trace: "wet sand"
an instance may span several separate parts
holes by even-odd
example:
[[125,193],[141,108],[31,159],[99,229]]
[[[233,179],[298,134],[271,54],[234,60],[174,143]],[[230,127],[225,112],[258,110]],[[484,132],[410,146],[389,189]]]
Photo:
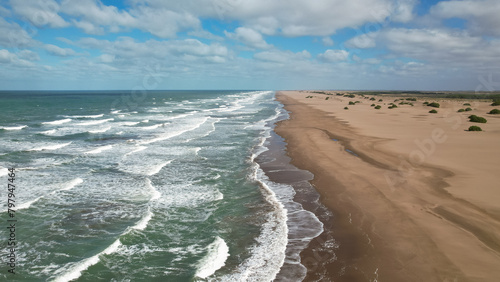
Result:
[[[311,182],[319,194],[321,203],[327,207],[333,215],[317,214],[325,226],[325,232],[311,242],[301,256],[302,263],[309,269],[305,281],[459,281],[497,281],[500,276],[500,139],[500,116],[485,114],[492,109],[488,102],[474,101],[420,99],[411,105],[400,105],[395,109],[388,109],[388,103],[397,98],[375,96],[375,102],[358,95],[354,98],[332,95],[289,91],[277,93],[277,97],[291,113],[290,119],[280,122],[275,130],[287,142],[287,152],[296,167],[312,172],[315,176]],[[470,123],[466,117],[473,114],[487,118],[487,124]],[[432,108],[421,104],[425,101],[441,103],[437,114],[428,113]],[[472,112],[456,113],[467,102],[471,103]],[[479,125],[484,132],[465,132],[470,125]],[[379,111],[371,107],[372,103],[382,107]],[[353,105],[348,105],[349,101],[361,101]]]

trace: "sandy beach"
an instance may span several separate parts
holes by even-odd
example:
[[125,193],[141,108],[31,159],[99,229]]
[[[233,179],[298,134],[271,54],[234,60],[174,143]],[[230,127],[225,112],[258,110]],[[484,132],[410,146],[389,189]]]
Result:
[[[313,173],[315,177],[311,182],[320,195],[320,200],[334,215],[325,223],[325,232],[314,240],[301,255],[303,264],[309,269],[306,281],[441,281],[497,281],[500,276],[500,151],[498,146],[500,138],[500,115],[486,114],[494,108],[486,101],[419,98],[409,104],[399,105],[398,97],[357,95],[353,98],[345,97],[343,91],[332,91],[327,94],[302,91],[281,91],[276,96],[290,113],[290,119],[280,122],[275,131],[287,142],[287,152],[295,166]],[[471,123],[467,117],[472,114],[487,118],[488,123]],[[433,109],[422,102],[439,102],[437,113],[428,113]],[[481,126],[482,132],[465,131],[472,125]],[[473,111],[457,112],[460,108],[468,108],[463,103],[470,103]],[[387,108],[393,101],[399,107],[392,109]],[[377,111],[371,104],[382,106]]]

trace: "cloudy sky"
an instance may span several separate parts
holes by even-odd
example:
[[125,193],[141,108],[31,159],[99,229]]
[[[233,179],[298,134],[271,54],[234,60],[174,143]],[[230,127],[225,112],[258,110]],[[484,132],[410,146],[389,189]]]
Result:
[[339,89],[500,90],[500,0],[452,0],[446,1],[422,0],[155,0],[0,0],[0,90],[17,89],[298,89]]

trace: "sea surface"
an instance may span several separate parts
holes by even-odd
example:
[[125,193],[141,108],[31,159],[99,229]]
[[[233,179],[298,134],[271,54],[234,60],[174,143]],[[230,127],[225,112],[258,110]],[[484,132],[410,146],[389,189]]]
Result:
[[[296,192],[291,185],[271,181],[256,158],[268,163],[274,161],[270,150],[275,122],[288,118],[282,105],[274,99],[274,91],[156,91],[142,92],[120,91],[49,91],[39,92],[0,92],[0,182],[3,188],[0,194],[1,226],[5,226],[0,234],[2,265],[0,273],[0,281],[273,281],[301,281],[306,271],[300,263],[299,253],[310,240],[321,233],[322,225],[315,216],[293,200]],[[8,168],[15,168],[14,191],[15,206],[16,274],[9,273],[7,243],[9,238],[7,204]]]

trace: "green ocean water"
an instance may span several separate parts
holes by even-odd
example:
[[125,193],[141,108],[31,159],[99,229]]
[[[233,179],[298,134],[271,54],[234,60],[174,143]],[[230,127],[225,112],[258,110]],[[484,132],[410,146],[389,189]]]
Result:
[[[153,91],[141,94],[124,91],[63,92],[0,92],[0,176],[7,189],[9,167],[15,169],[15,204],[16,274],[9,273],[8,248],[2,248],[3,265],[0,274],[1,281],[269,281],[275,279],[285,261],[290,227],[293,223],[287,218],[290,211],[301,207],[287,205],[292,202],[294,189],[270,181],[254,159],[265,150],[275,122],[286,117],[286,113],[274,97],[274,91]],[[3,189],[0,195],[1,219],[7,227],[7,190]],[[5,227],[0,239],[6,246],[10,233]],[[301,280],[297,273],[289,280]]]

